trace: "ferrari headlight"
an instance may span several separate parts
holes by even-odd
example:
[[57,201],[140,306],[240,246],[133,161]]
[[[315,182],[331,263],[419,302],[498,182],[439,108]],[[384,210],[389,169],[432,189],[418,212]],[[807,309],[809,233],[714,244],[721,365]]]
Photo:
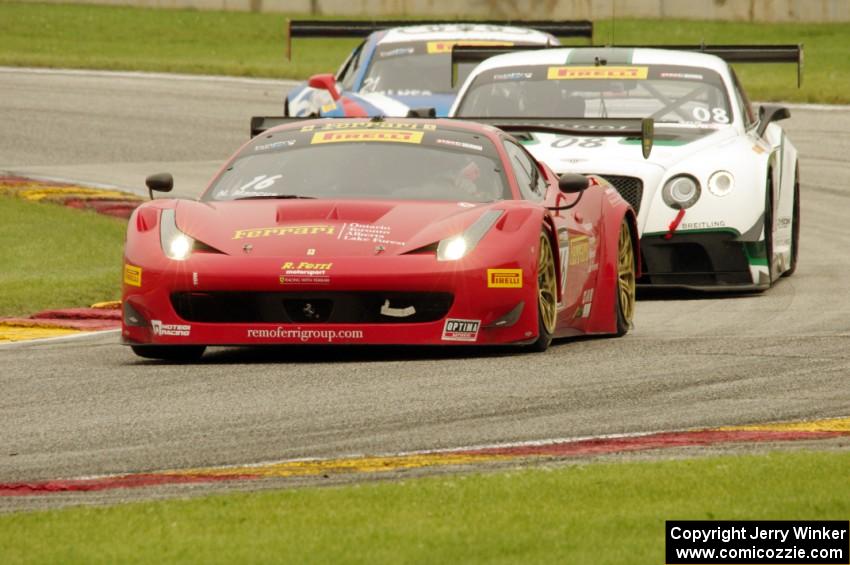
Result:
[[711,193],[716,196],[721,197],[725,196],[733,190],[734,186],[734,178],[732,174],[726,171],[721,170],[712,174],[708,181],[708,188]]
[[174,209],[162,210],[160,225],[160,230],[161,246],[165,255],[170,259],[178,261],[186,260],[191,254],[194,244],[194,240],[179,229],[176,224],[175,213]]
[[461,234],[439,241],[437,249],[437,257],[438,261],[453,261],[461,259],[473,250],[484,236],[502,215],[503,210],[489,210],[483,214]]
[[666,182],[662,190],[662,196],[665,204],[674,209],[686,209],[692,206],[698,201],[701,192],[699,182],[693,177],[689,175],[677,175]]
[[441,241],[438,247],[438,259],[447,261],[460,259],[466,254],[467,246],[466,242],[462,236],[455,236],[457,237]]
[[170,243],[167,255],[171,258],[177,260],[185,260],[190,255],[192,247],[192,240],[184,234],[178,234]]

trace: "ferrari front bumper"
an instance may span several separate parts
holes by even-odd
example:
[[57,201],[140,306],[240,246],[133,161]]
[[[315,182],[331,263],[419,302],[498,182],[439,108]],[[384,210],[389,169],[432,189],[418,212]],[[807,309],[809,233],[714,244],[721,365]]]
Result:
[[122,339],[128,345],[382,344],[460,345],[526,343],[537,337],[537,315],[534,274],[514,262],[498,265],[497,269],[512,271],[519,277],[513,286],[490,287],[487,272],[495,267],[466,262],[437,262],[432,254],[419,256],[328,259],[329,269],[312,269],[323,273],[292,277],[281,274],[281,259],[259,258],[237,272],[227,268],[227,256],[194,257],[185,263],[165,262],[158,267],[141,265],[140,286],[125,284]]

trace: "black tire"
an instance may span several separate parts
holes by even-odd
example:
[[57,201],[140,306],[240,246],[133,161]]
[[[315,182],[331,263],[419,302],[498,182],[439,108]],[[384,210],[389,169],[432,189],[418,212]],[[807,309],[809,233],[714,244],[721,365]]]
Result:
[[768,171],[768,177],[766,189],[764,217],[765,251],[769,279],[768,284],[769,287],[773,285],[774,279],[773,250],[773,194],[772,171]]
[[617,329],[614,337],[620,337],[624,335],[631,329],[633,320],[636,296],[636,281],[635,240],[631,225],[624,216],[620,231],[617,254],[618,259],[616,297],[615,304]]
[[[557,280],[552,245],[545,227],[540,234],[540,247],[538,255],[538,273],[536,289],[538,297],[537,306],[538,336],[537,340],[528,346],[529,351],[542,352],[547,350],[551,343],[557,314],[557,302],[556,287],[542,288],[551,284],[556,284]],[[548,320],[544,311],[550,309]],[[548,301],[548,307],[543,306],[544,301]]]
[[289,102],[288,97],[289,96],[285,97],[283,112],[283,116],[288,117],[289,117]]
[[143,358],[173,361],[195,361],[201,358],[206,348],[205,346],[148,346],[131,346],[131,348],[136,355]]
[[783,273],[782,277],[789,277],[795,273],[797,267],[799,251],[800,215],[800,200],[799,177],[799,167],[795,168],[795,178],[793,198],[794,198],[792,217],[792,231],[791,254],[789,269]]

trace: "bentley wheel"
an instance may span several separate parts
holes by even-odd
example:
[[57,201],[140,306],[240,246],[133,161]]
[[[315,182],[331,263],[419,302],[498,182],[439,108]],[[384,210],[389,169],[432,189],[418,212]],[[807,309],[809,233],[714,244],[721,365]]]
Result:
[[545,351],[549,346],[556,326],[557,314],[557,282],[553,249],[547,234],[544,230],[540,236],[539,242],[537,286],[538,308],[538,338],[531,346],[532,350],[540,352]]
[[773,207],[772,174],[769,170],[768,175],[768,180],[766,188],[764,219],[764,244],[768,275],[768,287],[772,286],[774,279],[773,231]]
[[793,275],[796,270],[798,261],[799,247],[800,219],[800,200],[799,177],[799,170],[795,170],[795,178],[793,198],[792,231],[790,265],[788,270],[782,275],[786,277]]
[[621,336],[627,333],[632,325],[635,307],[636,291],[636,267],[632,236],[629,222],[624,218],[622,223],[618,242],[617,293],[616,307],[617,323],[617,336]]
[[132,350],[137,356],[145,358],[172,361],[194,361],[200,359],[205,350],[205,346],[131,346]]

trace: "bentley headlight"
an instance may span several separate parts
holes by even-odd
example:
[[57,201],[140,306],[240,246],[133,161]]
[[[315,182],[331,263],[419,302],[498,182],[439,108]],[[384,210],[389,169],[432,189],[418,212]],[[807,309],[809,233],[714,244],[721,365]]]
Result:
[[502,215],[503,210],[489,210],[483,214],[461,234],[439,241],[437,249],[437,257],[438,261],[455,261],[461,259],[473,250],[484,236]]
[[730,193],[734,187],[734,178],[732,174],[726,171],[721,170],[712,174],[708,181],[708,190],[714,195],[718,197],[723,197]]
[[667,181],[662,190],[662,196],[665,204],[674,209],[686,209],[692,206],[698,201],[701,192],[699,182],[693,177],[689,175],[678,175]]
[[178,261],[186,260],[191,254],[194,244],[194,240],[179,229],[176,224],[175,213],[173,209],[162,210],[160,225],[160,230],[161,246],[165,255],[170,259]]

